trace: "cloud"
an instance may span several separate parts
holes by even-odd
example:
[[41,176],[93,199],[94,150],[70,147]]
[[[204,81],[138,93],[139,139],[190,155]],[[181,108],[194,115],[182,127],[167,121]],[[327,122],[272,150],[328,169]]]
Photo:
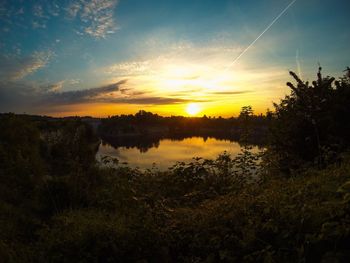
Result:
[[41,29],[39,28],[43,29],[46,29],[46,23],[41,23],[37,21],[33,21],[32,24],[33,29]]
[[80,83],[82,81],[79,79],[71,79],[66,82],[71,85],[76,85]]
[[0,55],[0,80],[5,81],[3,80],[10,81],[14,81],[22,79],[27,76],[34,73],[40,69],[45,67],[53,56],[54,53],[51,51],[44,51],[40,52],[35,52],[29,56],[25,57],[12,56],[4,55]]
[[98,39],[102,38],[106,38],[107,35],[115,32],[117,28],[114,16],[114,10],[119,0],[69,0],[63,1],[55,0],[31,1],[27,4],[14,3],[14,1],[0,1],[0,20],[3,25],[4,30],[11,31],[13,27],[28,28],[28,24],[34,29],[47,29],[51,23],[48,23],[53,19],[68,18],[72,20],[77,19],[79,22],[79,27],[74,29],[78,34],[87,35]]
[[60,15],[61,9],[57,2],[55,1],[51,1],[48,3],[50,3],[47,8],[47,12],[52,16],[56,17]]
[[252,93],[253,91],[248,90],[245,90],[241,91],[223,91],[211,92],[208,94],[219,95],[237,95],[241,94]]
[[43,103],[48,104],[60,104],[58,105],[67,104],[74,104],[95,101],[103,100],[103,95],[109,94],[114,92],[119,91],[120,86],[126,83],[126,80],[122,80],[122,81],[104,86],[95,88],[80,90],[73,91],[57,92],[50,92],[42,97]]
[[[48,20],[53,16],[58,16],[59,14],[59,6],[54,2],[56,1],[48,1],[48,2],[41,4],[34,4],[31,11],[33,15],[32,28],[35,29],[46,29],[47,27]],[[23,15],[24,13],[24,9],[23,12],[20,12],[19,15]]]
[[41,91],[52,92],[57,92],[61,90],[63,86],[66,81],[64,80],[54,83],[41,86],[40,89]]
[[147,94],[147,92],[141,91],[135,91],[131,93],[131,95],[136,96]]
[[46,15],[44,15],[44,11],[42,6],[39,4],[35,5],[33,7],[33,15],[37,17],[44,18],[46,18]]
[[20,81],[6,81],[0,80],[0,111],[16,111],[27,110],[25,111],[36,109],[42,107],[48,107],[56,105],[67,105],[92,102],[104,101],[104,98],[111,93],[118,91],[121,85],[123,85],[127,80],[123,80],[109,85],[89,89],[72,91],[60,91],[65,83],[70,81],[64,80],[54,83],[44,85],[39,83],[19,80]]
[[78,2],[80,1],[75,1],[71,2],[66,10],[67,12],[68,17],[73,18],[75,18],[78,14],[78,13],[81,9],[82,8],[80,3]]
[[[241,52],[244,49],[236,43],[228,40],[222,43],[213,40],[205,43],[198,43],[187,40],[175,40],[172,38],[169,39],[161,35],[159,36],[152,36],[146,37],[139,41],[130,44],[139,59],[122,61],[104,67],[100,69],[102,73],[110,76],[129,77],[150,75],[161,76],[167,78],[180,78],[184,80],[192,80],[199,79],[202,75],[204,71],[220,70],[220,68],[224,68],[226,62]],[[138,54],[141,50],[142,53]]]
[[144,60],[146,61],[136,61],[124,62],[117,64],[115,64],[111,66],[106,69],[106,73],[110,74],[114,74],[117,73],[120,75],[136,75],[145,73],[149,71],[152,66],[153,63],[149,60]]
[[89,89],[72,91],[61,91],[62,87],[67,80],[63,80],[58,82],[44,85],[32,82],[25,81],[7,82],[0,82],[0,112],[10,111],[19,112],[41,112],[42,109],[49,110],[58,106],[62,107],[83,104],[90,104],[94,103],[111,104],[150,105],[170,105],[194,102],[207,102],[211,100],[201,100],[181,98],[174,98],[165,96],[153,95],[145,96],[146,92],[132,92],[125,94],[129,89],[121,87],[126,83],[126,80],[103,86]]
[[67,16],[73,19],[76,18],[80,20],[83,24],[81,33],[84,33],[98,39],[101,38],[106,38],[107,34],[111,34],[115,32],[117,28],[114,17],[114,9],[117,4],[117,0],[76,0],[71,2],[67,9]]
[[95,102],[116,103],[134,104],[143,105],[161,105],[178,104],[192,102],[209,102],[209,100],[194,100],[190,99],[172,98],[167,97],[149,96],[151,97],[133,98],[105,98],[97,101]]
[[[134,104],[163,105],[183,103],[189,102],[193,102],[193,100],[179,98],[175,98],[158,96],[154,96],[138,97],[147,93],[143,92],[133,92],[126,94],[127,90],[128,91],[132,89],[122,87],[128,80],[123,80],[116,83],[100,87],[82,90],[61,92],[50,92],[42,96],[42,104],[53,105],[66,105],[88,103],[113,103],[117,104],[121,103],[126,104]],[[207,102],[207,100],[197,100],[197,102]]]

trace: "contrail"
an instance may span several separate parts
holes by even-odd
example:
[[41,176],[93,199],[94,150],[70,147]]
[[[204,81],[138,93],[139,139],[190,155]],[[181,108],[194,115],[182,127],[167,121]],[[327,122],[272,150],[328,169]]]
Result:
[[290,3],[289,3],[287,7],[272,21],[258,37],[238,55],[224,71],[225,72],[231,68],[248,50],[259,40],[259,38],[263,36],[274,24],[294,3],[298,0],[294,0]]

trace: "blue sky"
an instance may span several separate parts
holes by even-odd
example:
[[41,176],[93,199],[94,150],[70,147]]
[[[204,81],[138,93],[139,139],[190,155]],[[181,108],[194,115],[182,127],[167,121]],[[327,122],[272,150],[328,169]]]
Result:
[[71,0],[57,1],[1,0],[0,8],[0,112],[10,111],[54,115],[85,115],[104,116],[122,113],[134,113],[141,108],[166,115],[175,114],[186,114],[186,104],[199,104],[200,114],[231,116],[237,114],[242,105],[251,105],[260,113],[271,106],[272,101],[277,101],[288,92],[285,82],[290,80],[287,70],[293,70],[306,79],[313,79],[319,62],[324,69],[324,73],[338,77],[350,62],[349,1],[343,0],[297,0],[287,10],[232,67],[227,68],[237,56],[246,49],[291,1],[285,0],[196,0],[178,1],[162,0],[155,1],[133,0]]

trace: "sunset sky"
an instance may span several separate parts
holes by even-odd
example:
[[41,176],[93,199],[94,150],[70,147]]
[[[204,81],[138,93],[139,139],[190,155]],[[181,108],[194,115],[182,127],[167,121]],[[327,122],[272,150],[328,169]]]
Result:
[[[319,63],[322,65],[324,74],[339,77],[350,63],[350,0],[279,0],[99,0],[37,0],[0,0],[0,112],[42,114],[56,116],[79,115],[104,116],[137,112],[142,109],[163,115],[191,115],[230,116],[237,115],[243,105],[252,105],[256,113],[264,112],[288,92],[285,82],[290,81],[288,71],[293,70],[305,79],[313,80]],[[266,32],[262,34],[280,14],[281,15]]]

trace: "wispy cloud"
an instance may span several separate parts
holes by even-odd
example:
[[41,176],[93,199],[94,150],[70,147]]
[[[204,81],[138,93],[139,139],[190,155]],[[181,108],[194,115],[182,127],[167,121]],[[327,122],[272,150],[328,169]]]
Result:
[[[35,29],[45,29],[47,28],[47,24],[51,16],[55,15],[56,16],[59,14],[56,8],[59,7],[55,3],[55,1],[51,1],[44,4],[35,4],[30,11],[33,15],[32,22],[32,28]],[[18,13],[21,15],[24,14],[24,8],[23,12]]]
[[114,10],[117,4],[117,0],[77,0],[72,2],[71,2],[67,9],[68,17],[72,18],[76,18],[80,20],[83,24],[82,29],[83,33],[91,36],[97,38],[106,38],[107,34],[111,34],[115,32],[117,28],[114,17]]
[[123,80],[116,83],[110,84],[105,86],[88,89],[55,93],[51,93],[47,94],[44,98],[44,102],[51,104],[51,103],[58,104],[71,104],[89,102],[103,99],[104,95],[112,93],[118,91],[121,85],[125,84],[127,80]]
[[46,22],[33,21],[32,24],[32,28],[35,29],[46,29],[47,25],[46,27]]
[[10,1],[0,1],[0,21],[5,25],[4,29],[8,31],[15,25],[21,28],[27,28],[29,24],[34,29],[46,29],[50,26],[49,21],[55,18],[59,19],[61,14],[67,14],[61,17],[70,18],[73,22],[76,18],[79,22],[79,25],[76,25],[75,30],[78,34],[88,35],[97,39],[104,38],[109,34],[114,33],[118,28],[115,21],[114,10],[119,0],[71,0],[65,1],[51,0],[49,1],[32,1],[27,5],[15,5]]
[[48,16],[44,15],[44,11],[42,6],[39,4],[37,4],[33,6],[33,10],[32,11],[34,16],[41,18],[48,18],[46,17]]
[[42,85],[40,88],[41,91],[52,92],[57,92],[61,90],[62,90],[63,86],[66,81],[64,80],[58,82],[45,85]]
[[[286,70],[270,64],[255,63],[249,63],[249,60],[243,60],[228,72],[223,71],[230,62],[231,58],[240,53],[243,49],[233,42],[231,48],[222,48],[231,46],[229,40],[217,46],[217,42],[199,43],[187,41],[180,41],[167,49],[153,50],[152,45],[145,42],[147,47],[137,59],[122,61],[96,70],[95,73],[110,80],[116,80],[122,78],[128,78],[128,87],[132,87],[141,92],[148,92],[144,96],[152,94],[152,97],[159,97],[169,104],[183,104],[201,99],[201,106],[213,109],[229,103],[234,105],[235,109],[248,103],[263,111],[263,104],[267,105],[282,95],[284,91],[281,87],[286,75]],[[133,98],[129,103],[134,103],[146,102],[153,103],[155,99]],[[260,56],[264,50],[253,48],[250,55]],[[120,102],[120,98],[114,99],[114,103]],[[163,98],[171,98],[175,100],[167,101]],[[268,46],[272,49],[272,43]],[[223,111],[229,111],[226,107]]]
[[69,82],[69,80],[63,80],[55,83],[43,84],[26,81],[0,81],[0,111],[13,109],[17,111],[23,108],[29,110],[44,106],[49,107],[55,105],[69,105],[90,102],[95,102],[102,101],[112,93],[117,92],[122,85],[125,84],[126,80],[119,81],[119,82],[95,88],[72,91],[61,91],[62,88],[65,82]]
[[71,79],[66,82],[69,83],[71,85],[76,85],[80,83],[82,81],[79,79]]
[[26,1],[29,3],[23,4],[24,1],[0,1],[0,21],[5,25],[6,33],[14,29],[22,28],[28,29],[28,24],[34,29],[46,29],[48,26],[48,21],[53,17],[58,17],[63,9],[63,6],[60,4],[64,1],[55,0],[45,1]]
[[152,66],[152,61],[148,60],[144,60],[146,61],[134,61],[118,63],[106,68],[105,72],[109,74],[113,74],[117,73],[119,75],[127,75],[125,76],[131,75],[147,73],[150,69]]
[[[137,54],[138,59],[134,60],[123,61],[101,68],[101,73],[111,76],[127,77],[131,77],[148,75],[159,76],[161,75],[166,78],[176,78],[180,75],[181,79],[193,80],[198,79],[203,71],[211,69],[219,69],[225,67],[222,61],[226,61],[231,57],[242,52],[242,47],[236,43],[228,40],[220,42],[214,40],[204,43],[196,43],[189,40],[176,40],[164,38],[162,34],[153,36],[147,36],[136,43],[131,43],[133,51]],[[141,50],[143,52],[138,54]],[[175,66],[178,68],[174,70]]]
[[199,100],[187,99],[177,98],[154,96],[148,96],[150,97],[132,98],[105,98],[97,101],[97,102],[112,103],[118,103],[142,105],[166,105],[179,104],[191,102],[208,102],[211,100],[202,100],[204,99]]
[[47,12],[52,16],[56,17],[60,15],[61,11],[61,9],[57,1],[53,0],[55,1],[50,1],[50,3],[47,8]]
[[219,95],[237,95],[249,93],[252,93],[253,91],[248,90],[245,90],[241,91],[225,91],[211,92],[208,94]]
[[208,102],[212,100],[208,99],[193,99],[179,98],[135,91],[131,88],[122,87],[128,82],[124,80],[104,86],[73,91],[61,91],[65,82],[70,82],[66,79],[58,82],[45,85],[27,81],[5,82],[0,82],[0,112],[5,111],[9,111],[20,112],[24,111],[31,112],[37,112],[44,108],[49,111],[55,107],[59,107],[63,110],[72,106],[83,104],[113,104],[118,105],[122,104],[137,105],[145,105],[149,106],[156,105],[171,105],[182,104],[192,102]]
[[22,79],[27,76],[39,70],[47,65],[54,54],[52,51],[43,51],[39,52],[35,52],[29,56],[25,57],[13,56],[4,55],[0,55],[0,80],[7,80],[14,81]]
[[[122,88],[123,85],[126,84],[127,80],[123,80],[116,83],[100,87],[82,90],[61,92],[52,92],[52,90],[46,94],[42,95],[42,103],[52,105],[67,105],[87,103],[110,103],[121,104],[119,103],[127,104],[150,105],[165,105],[182,103],[186,103],[192,101],[188,99],[167,97],[152,95],[144,96],[147,92],[134,92],[129,88]],[[209,100],[197,100],[197,102],[206,102]]]

